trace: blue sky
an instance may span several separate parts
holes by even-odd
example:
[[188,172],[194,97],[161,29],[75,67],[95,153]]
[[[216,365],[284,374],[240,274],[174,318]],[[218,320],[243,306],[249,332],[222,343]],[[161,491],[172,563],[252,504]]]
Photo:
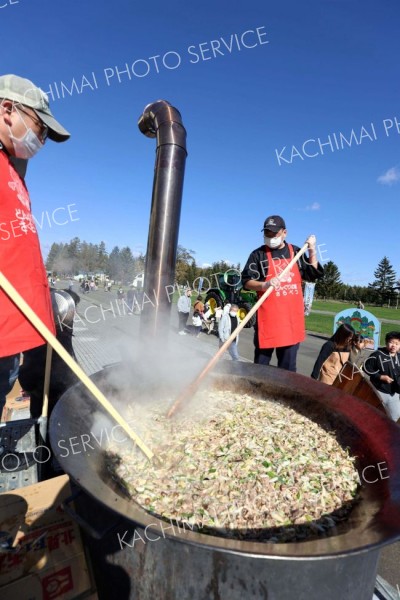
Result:
[[[40,235],[44,255],[52,242],[69,241],[74,235],[94,243],[104,240],[108,249],[129,245],[136,253],[146,249],[156,142],[141,135],[136,125],[145,105],[163,97],[179,109],[189,137],[179,243],[195,251],[198,265],[224,259],[244,264],[250,251],[262,242],[261,224],[270,213],[285,216],[290,241],[300,246],[309,233],[316,233],[324,260],[332,260],[339,266],[344,282],[362,285],[371,281],[379,259],[388,255],[400,278],[400,248],[398,244],[400,172],[400,38],[398,31],[400,8],[397,0],[311,0],[306,2],[249,0],[234,4],[225,0],[194,3],[178,1],[143,3],[97,0],[3,0],[0,11],[3,46],[2,71],[28,77],[49,93],[54,114],[73,135],[66,144],[49,143],[29,165],[27,180],[35,216],[42,225]],[[219,40],[223,56],[212,53],[211,40]],[[116,74],[135,63],[135,72]],[[251,48],[242,47],[241,35],[250,30],[243,39]]]

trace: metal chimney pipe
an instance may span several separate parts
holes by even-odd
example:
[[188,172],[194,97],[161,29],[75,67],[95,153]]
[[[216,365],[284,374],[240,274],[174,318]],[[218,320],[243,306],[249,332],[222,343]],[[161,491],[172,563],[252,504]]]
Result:
[[186,133],[179,111],[164,100],[160,100],[146,106],[138,122],[139,130],[148,137],[157,138],[156,156],[149,230],[145,268],[143,311],[141,317],[141,333],[148,335],[160,334],[169,321],[171,307],[172,287],[175,282],[175,269],[185,165],[187,153],[186,146]]

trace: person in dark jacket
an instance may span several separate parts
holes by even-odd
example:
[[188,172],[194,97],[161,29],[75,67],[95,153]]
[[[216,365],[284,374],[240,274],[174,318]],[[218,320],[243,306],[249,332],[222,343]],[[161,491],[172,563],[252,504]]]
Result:
[[304,302],[301,284],[302,280],[312,282],[323,276],[323,269],[317,259],[315,235],[310,235],[306,240],[309,248],[308,257],[304,254],[280,282],[278,277],[298,251],[298,247],[286,242],[287,231],[285,221],[279,215],[272,215],[265,220],[262,231],[264,235],[264,244],[252,251],[242,272],[243,287],[257,292],[259,298],[270,285],[275,289],[257,311],[254,341],[255,348],[254,363],[268,366],[275,349],[278,361],[278,367],[296,372],[296,359],[299,345],[305,338]]
[[[32,418],[38,419],[42,413],[47,345],[42,345],[23,352],[23,363],[20,368],[18,379],[23,389],[30,397],[30,412]],[[76,305],[80,299],[77,293],[70,290],[57,290],[53,287],[51,294],[56,333],[57,339],[71,356],[76,360],[72,344],[73,330],[73,320]],[[52,356],[50,376],[48,414],[49,418],[58,400],[67,389],[78,382],[78,378],[64,362],[57,353],[53,352]],[[31,452],[18,453],[13,450],[11,454],[6,455],[0,462],[0,471],[21,470],[30,466],[36,460]],[[45,460],[42,464],[41,481],[60,474],[58,470],[53,470],[53,462]],[[37,429],[37,446],[50,446],[47,434],[43,440]],[[18,469],[14,468],[16,459],[18,463]]]
[[128,311],[129,314],[133,314],[135,298],[134,286],[131,284],[127,292],[126,299],[127,299]]
[[342,324],[338,328],[335,333],[322,347],[311,374],[311,377],[329,385],[333,383],[345,364],[349,359],[352,340],[355,333],[354,328],[346,324]]
[[380,348],[371,354],[364,364],[364,370],[370,377],[370,381],[378,391],[381,397],[384,406],[389,416],[396,422],[400,422],[400,332],[396,331],[388,332],[385,338],[386,346]]
[[[39,418],[42,412],[45,368],[46,364],[46,344],[28,351],[24,353],[23,363],[20,368],[19,381],[24,390],[30,395],[30,412],[32,418]],[[51,289],[57,339],[75,361],[76,358],[72,344],[75,307],[80,301],[79,295],[72,291]],[[51,375],[49,393],[48,418],[59,398],[70,387],[79,381],[77,377],[59,356],[56,352],[52,352]],[[63,299],[68,301],[67,313],[62,313],[57,303],[57,295],[62,295]]]

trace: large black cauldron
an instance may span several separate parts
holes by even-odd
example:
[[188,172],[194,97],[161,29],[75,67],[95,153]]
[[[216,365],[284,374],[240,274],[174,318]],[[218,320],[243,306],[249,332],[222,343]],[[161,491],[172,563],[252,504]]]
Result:
[[[329,537],[286,544],[278,544],[231,540],[194,532],[160,527],[160,522],[124,496],[123,492],[115,485],[104,466],[103,450],[93,439],[94,413],[102,410],[81,385],[74,386],[61,398],[53,412],[50,424],[50,437],[53,450],[62,466],[72,479],[100,505],[123,517],[122,524],[109,540],[110,548],[117,540],[121,550],[108,558],[129,576],[129,589],[124,597],[139,600],[243,600],[247,599],[290,600],[368,600],[372,598],[380,547],[400,539],[400,429],[382,414],[362,401],[305,377],[270,367],[230,362],[220,367],[208,380],[236,382],[239,390],[243,383],[252,386],[255,392],[278,398],[285,398],[301,412],[316,420],[328,420],[338,433],[339,441],[357,457],[357,465],[362,481],[361,500],[352,511],[348,520],[340,525]],[[140,370],[130,369],[131,376],[119,366],[110,371],[106,369],[93,376],[94,380],[111,401],[116,392],[109,379],[119,382],[118,397],[130,399],[133,389],[138,390],[147,383],[140,381]],[[120,429],[115,438],[122,437]]]

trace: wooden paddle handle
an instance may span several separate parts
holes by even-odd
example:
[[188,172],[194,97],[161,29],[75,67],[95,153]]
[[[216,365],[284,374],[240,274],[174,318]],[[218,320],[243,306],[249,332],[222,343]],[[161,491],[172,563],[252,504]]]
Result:
[[1,271],[0,274],[0,289],[3,288],[5,292],[28,320],[37,330],[46,341],[68,366],[105,409],[117,422],[150,460],[153,458],[153,452],[149,449],[118,412],[81,368],[74,360],[43,322],[34,312],[8,280]]
[[[271,284],[247,314],[230,336],[223,344],[202,371],[190,385],[183,390],[169,410],[167,414],[167,418],[170,418],[175,412],[181,403],[196,392],[202,380],[215,365],[233,341],[259,308],[274,289],[274,288]],[[284,278],[289,271],[305,252],[309,246],[306,242],[279,275],[277,278],[279,281]]]
[[42,414],[42,418],[47,418],[48,414],[49,396],[50,380],[51,374],[52,354],[53,350],[51,345],[47,343],[46,354],[45,373],[44,384],[43,397]]

